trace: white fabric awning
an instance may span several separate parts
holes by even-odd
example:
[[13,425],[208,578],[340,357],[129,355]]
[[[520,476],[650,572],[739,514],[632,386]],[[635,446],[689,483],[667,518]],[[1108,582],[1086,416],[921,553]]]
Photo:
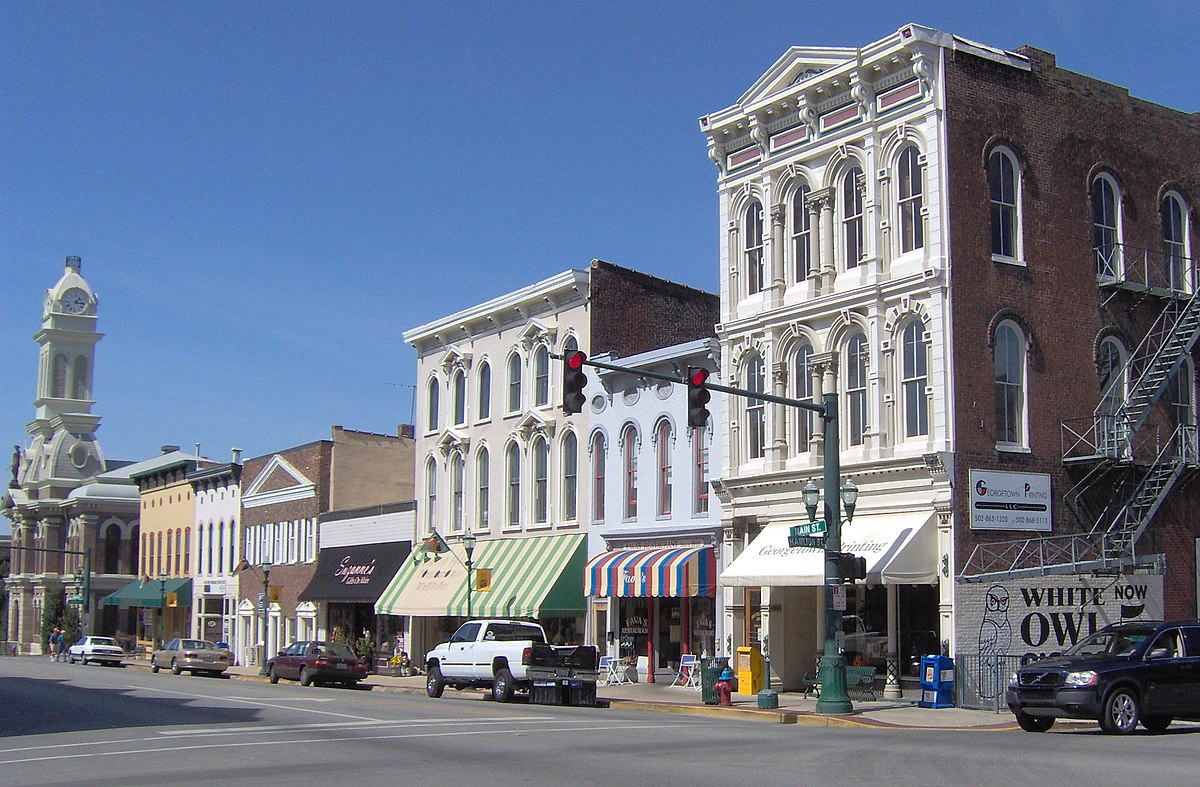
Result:
[[[868,584],[927,584],[937,581],[937,537],[932,512],[920,513],[864,515],[842,525],[841,550],[866,558]],[[788,547],[789,528],[797,522],[776,522],[768,525],[720,576],[721,583],[728,586],[821,586],[824,582],[824,551],[816,548]]]

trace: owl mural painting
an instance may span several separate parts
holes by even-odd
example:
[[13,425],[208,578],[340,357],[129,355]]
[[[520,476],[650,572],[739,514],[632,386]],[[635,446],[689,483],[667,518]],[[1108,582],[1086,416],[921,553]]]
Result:
[[999,585],[994,585],[988,588],[985,601],[986,605],[978,636],[979,669],[978,682],[980,697],[990,700],[996,696],[1001,684],[998,675],[1002,659],[1000,657],[1008,653],[1012,640],[1012,628],[1008,617],[1010,597],[1007,589]]

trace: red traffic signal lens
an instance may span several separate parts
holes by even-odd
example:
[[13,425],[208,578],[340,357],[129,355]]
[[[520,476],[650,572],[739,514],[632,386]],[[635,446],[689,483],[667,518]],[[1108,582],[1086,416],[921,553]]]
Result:
[[567,366],[573,370],[580,370],[584,365],[587,358],[586,354],[581,351],[576,351],[567,358]]
[[691,371],[690,378],[691,385],[696,386],[701,386],[706,383],[710,375],[709,370],[702,368],[696,368]]

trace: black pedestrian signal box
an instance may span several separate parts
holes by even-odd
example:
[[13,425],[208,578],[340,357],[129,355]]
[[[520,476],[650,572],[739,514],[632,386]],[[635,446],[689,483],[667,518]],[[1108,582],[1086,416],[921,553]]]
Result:
[[846,552],[843,552],[838,555],[839,575],[843,582],[853,582],[857,580],[866,578],[866,558]]

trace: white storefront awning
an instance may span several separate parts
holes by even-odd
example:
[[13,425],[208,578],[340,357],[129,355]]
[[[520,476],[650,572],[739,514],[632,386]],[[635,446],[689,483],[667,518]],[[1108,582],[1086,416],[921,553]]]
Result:
[[[927,584],[937,581],[937,538],[933,512],[918,513],[862,515],[842,527],[841,550],[866,558],[867,582],[873,584]],[[788,547],[789,528],[796,522],[776,522],[768,525],[720,576],[721,583],[728,586],[821,586],[824,582],[824,552],[820,548]]]

